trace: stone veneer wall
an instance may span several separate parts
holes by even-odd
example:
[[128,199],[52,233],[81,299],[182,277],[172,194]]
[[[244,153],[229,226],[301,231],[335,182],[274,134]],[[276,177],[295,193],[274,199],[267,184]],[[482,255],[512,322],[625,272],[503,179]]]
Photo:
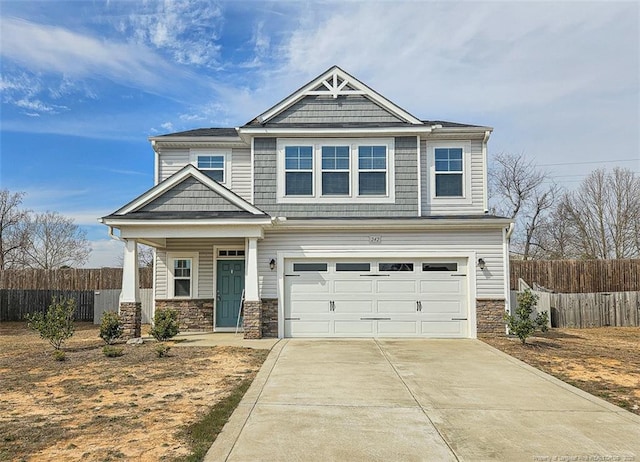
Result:
[[243,317],[244,339],[258,339],[262,338],[262,301],[245,301],[243,308]]
[[188,331],[213,331],[214,304],[212,299],[167,300],[155,299],[156,307],[156,311],[170,308],[178,310],[179,314],[178,320],[179,326],[181,332]]
[[480,334],[505,335],[505,322],[503,317],[505,312],[505,299],[477,299],[476,302],[477,324],[477,333]]
[[141,325],[142,317],[141,302],[122,302],[119,306],[119,314],[121,318],[123,327],[123,333],[122,338],[125,339],[137,338],[141,337]]
[[262,336],[265,337],[278,338],[278,299],[262,299]]

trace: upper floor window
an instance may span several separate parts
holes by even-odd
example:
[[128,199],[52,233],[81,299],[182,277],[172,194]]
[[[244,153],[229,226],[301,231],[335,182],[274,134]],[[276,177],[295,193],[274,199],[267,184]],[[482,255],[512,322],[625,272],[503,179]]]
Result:
[[286,186],[285,188],[287,196],[311,196],[313,192],[313,150],[311,146],[287,146],[285,149],[285,178]]
[[350,191],[350,157],[349,146],[322,146],[322,195],[343,195],[348,196]]
[[435,148],[434,152],[435,158],[435,183],[436,197],[461,197],[463,194],[463,152],[462,148]]
[[219,182],[224,183],[224,169],[225,159],[223,155],[199,155],[197,158],[197,168],[203,171],[207,175],[213,179]]
[[231,179],[231,170],[230,166],[231,158],[231,150],[198,148],[190,149],[190,162],[203,173],[218,182],[225,184],[229,184]]
[[278,167],[277,190],[278,202],[355,203],[394,203],[394,139],[344,139],[328,138],[326,139],[278,139]]
[[359,146],[358,157],[358,162],[359,170],[358,174],[359,180],[359,195],[382,195],[386,194],[387,188],[387,157],[386,146]]

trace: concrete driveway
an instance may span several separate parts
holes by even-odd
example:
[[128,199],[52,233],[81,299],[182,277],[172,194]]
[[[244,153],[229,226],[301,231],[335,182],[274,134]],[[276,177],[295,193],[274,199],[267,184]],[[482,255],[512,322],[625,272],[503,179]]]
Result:
[[553,378],[476,340],[284,340],[276,344],[249,391],[208,453],[205,461],[442,461],[453,460],[476,461],[496,460],[513,461],[640,461],[640,418]]

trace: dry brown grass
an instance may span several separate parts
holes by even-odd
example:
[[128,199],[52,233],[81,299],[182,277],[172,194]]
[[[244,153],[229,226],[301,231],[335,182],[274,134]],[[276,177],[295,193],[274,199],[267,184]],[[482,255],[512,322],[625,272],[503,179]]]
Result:
[[156,358],[153,342],[139,346],[117,345],[124,348],[124,356],[109,359],[102,354],[103,343],[98,336],[98,327],[90,324],[79,324],[75,334],[65,347],[67,361],[61,362],[53,361],[48,344],[22,323],[2,323],[0,330],[0,460],[54,460],[77,461],[137,460],[146,461],[169,460],[190,453],[183,429],[204,415],[209,408],[226,396],[245,379],[254,378],[268,351],[226,347],[190,348],[172,348],[167,358]]
[[581,389],[640,415],[640,328],[632,327],[605,327],[586,329],[553,329],[548,332],[528,339],[526,345],[522,346],[519,340],[503,337],[484,337],[483,341],[533,366]]

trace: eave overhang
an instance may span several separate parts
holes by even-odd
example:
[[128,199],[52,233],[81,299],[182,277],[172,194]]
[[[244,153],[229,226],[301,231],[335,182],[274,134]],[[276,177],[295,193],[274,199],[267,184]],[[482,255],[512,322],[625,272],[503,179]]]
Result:
[[418,218],[377,218],[335,219],[329,218],[291,219],[275,218],[274,223],[274,228],[281,229],[297,229],[301,230],[324,229],[360,229],[365,228],[374,230],[381,229],[393,230],[406,229],[501,229],[507,227],[514,221],[508,218],[494,217],[472,217],[466,218],[454,217],[450,218],[444,217],[422,217]]

